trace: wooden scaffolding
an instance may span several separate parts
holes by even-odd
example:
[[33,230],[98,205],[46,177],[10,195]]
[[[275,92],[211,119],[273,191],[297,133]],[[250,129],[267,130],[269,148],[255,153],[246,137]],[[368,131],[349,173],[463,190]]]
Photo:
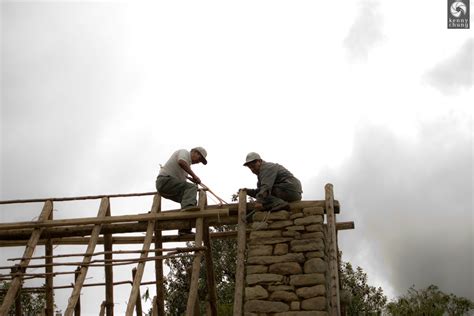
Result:
[[[70,286],[54,286],[54,276],[65,274],[74,274],[74,282],[64,315],[80,315],[81,305],[80,296],[82,288],[92,286],[101,286],[105,288],[104,300],[97,309],[99,315],[114,315],[114,286],[126,283],[132,283],[125,315],[142,315],[140,285],[152,284],[156,285],[156,294],[152,302],[152,315],[165,315],[163,264],[164,259],[185,254],[194,256],[186,308],[186,316],[199,315],[198,286],[201,263],[204,259],[208,293],[207,315],[217,315],[217,295],[211,246],[211,239],[232,237],[237,239],[237,256],[234,304],[234,316],[243,316],[243,303],[245,283],[245,257],[247,229],[247,221],[252,220],[248,215],[254,211],[254,204],[247,202],[246,192],[242,189],[239,193],[239,202],[225,205],[207,205],[206,190],[200,190],[198,203],[200,211],[184,212],[178,209],[161,212],[161,196],[155,192],[132,194],[25,200],[0,201],[0,204],[41,202],[45,204],[37,221],[29,222],[0,223],[0,247],[19,246],[26,246],[22,257],[8,259],[19,263],[0,268],[4,270],[9,269],[11,273],[0,273],[0,280],[7,280],[9,285],[0,308],[0,316],[7,315],[10,309],[14,308],[16,315],[22,315],[19,292],[33,289],[23,287],[24,280],[35,278],[44,278],[45,286],[41,289],[45,292],[46,304],[44,315],[50,316],[54,315],[54,290]],[[326,199],[321,201],[303,201],[291,203],[292,208],[319,206],[324,208],[327,215],[329,250],[330,289],[331,293],[330,308],[330,315],[341,315],[339,296],[337,230],[354,228],[353,222],[336,223],[335,215],[339,210],[339,203],[333,199],[332,185],[328,184],[326,188]],[[53,202],[61,201],[90,200],[100,198],[100,206],[96,217],[65,219],[53,219]],[[111,216],[110,199],[121,197],[145,196],[154,195],[151,211],[142,214]],[[119,265],[134,265],[132,272],[133,281],[114,282],[113,267]],[[54,245],[88,245],[84,254],[53,254]],[[85,283],[89,267],[104,267],[105,283]],[[195,234],[184,236],[163,236],[161,231],[191,228],[195,227]],[[146,262],[154,261],[155,274],[153,282],[142,282]],[[193,247],[177,248],[164,248],[163,243],[195,240]],[[113,250],[113,244],[142,244],[142,250]],[[210,232],[210,227],[237,224],[237,230],[229,232]],[[82,262],[60,263],[53,261],[60,258],[82,256]],[[72,271],[58,272],[53,269],[60,265],[69,265],[76,269]],[[45,255],[40,257],[32,257],[37,246],[44,246]],[[117,259],[114,255],[127,253],[138,257],[123,259]],[[28,273],[28,268],[44,268],[44,273]],[[121,236],[119,234],[145,232],[145,236]],[[104,244],[104,252],[95,252],[96,244]],[[40,264],[30,264],[39,260],[45,260]],[[104,259],[95,259],[98,255]]]

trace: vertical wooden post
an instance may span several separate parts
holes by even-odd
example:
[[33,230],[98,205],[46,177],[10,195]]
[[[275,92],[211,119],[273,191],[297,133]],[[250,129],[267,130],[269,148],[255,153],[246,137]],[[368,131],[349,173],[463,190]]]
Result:
[[209,231],[209,226],[208,221],[206,218],[204,221],[203,233],[203,237],[204,245],[206,248],[205,254],[206,270],[206,275],[207,285],[209,300],[209,307],[210,315],[217,316],[217,294],[215,277],[213,259],[212,252],[212,248]]
[[154,296],[152,304],[152,316],[158,316],[158,312],[157,308],[158,310],[157,296]]
[[[146,262],[144,261],[140,261],[137,266],[137,271],[134,279],[127,306],[126,313],[127,316],[132,316],[136,302]],[[139,259],[145,259],[148,255],[148,254],[153,237],[155,226],[155,220],[149,220],[145,237],[144,242],[142,248],[142,252]],[[151,211],[150,210],[151,214],[156,214],[160,203],[160,199],[159,195],[155,195]]]
[[245,280],[245,267],[244,263],[245,261],[246,239],[246,215],[247,195],[245,190],[240,190],[239,194],[237,233],[237,250],[235,282],[234,303],[233,316],[243,316],[243,305]]
[[329,315],[334,316],[340,316],[339,280],[338,269],[337,250],[336,221],[334,211],[334,201],[333,188],[332,184],[326,184],[325,189],[325,202],[327,218],[327,222],[328,234],[327,238],[328,242],[329,266],[329,270],[330,278],[329,282],[330,302],[330,308]]
[[[18,294],[15,299],[15,316],[22,316],[22,312],[21,297],[21,284],[20,287],[18,291]],[[11,268],[12,275],[13,274],[17,274],[15,273],[20,272],[19,266],[17,264],[15,267]]]
[[[74,307],[74,316],[80,316],[81,312],[81,303],[80,294],[76,301],[76,303]],[[81,272],[81,267],[77,267],[77,268],[75,271],[75,282],[76,284],[80,276]]]
[[[114,312],[114,305],[113,282],[113,268],[112,264],[113,256],[112,252],[113,250],[113,242],[111,233],[106,233],[108,234],[104,234],[104,249],[105,255],[104,253],[105,267],[104,266],[105,274],[105,307],[107,316],[113,316]],[[110,203],[106,212],[106,217],[111,215]]]
[[[156,312],[158,316],[165,316],[164,301],[164,288],[163,265],[163,259],[155,259],[155,267],[156,289],[156,295],[153,301],[153,305],[157,304],[156,310],[154,305],[153,308]],[[157,221],[155,224],[154,237],[155,235],[155,249],[162,249],[163,247],[162,238],[162,234],[161,230],[157,228]],[[161,196],[157,193],[157,198],[159,202],[157,209],[157,213],[161,212]],[[163,252],[155,252],[155,256],[161,256]]]
[[[35,248],[44,229],[40,227],[34,229],[28,242],[22,258],[19,264],[21,272],[11,281],[10,286],[5,296],[2,304],[0,308],[0,315],[7,315],[10,308],[14,301],[18,291],[21,286],[22,280],[22,275],[24,271],[25,271],[34,252]],[[46,201],[44,205],[43,209],[39,217],[38,222],[46,220],[48,219],[52,210],[52,201]]]
[[[80,296],[80,292],[84,283],[88,270],[88,265],[90,262],[96,246],[102,226],[102,224],[95,224],[92,230],[91,235],[88,246],[86,250],[86,253],[82,261],[84,265],[81,266],[79,275],[76,281],[71,295],[68,301],[68,305],[64,314],[66,316],[71,316],[74,311],[76,303]],[[109,207],[109,199],[105,197],[101,201],[100,207],[98,213],[98,218],[104,218]]]
[[[137,315],[142,315],[142,311],[141,298],[140,290],[138,287],[138,292],[136,300],[136,311]],[[137,270],[136,267],[132,269],[132,278],[134,281],[136,274]]]
[[[54,316],[54,294],[53,289],[54,285],[53,270],[53,245],[52,240],[49,236],[45,244],[45,274],[46,272],[45,281],[45,296],[46,300],[45,315],[48,316]],[[52,211],[48,219],[49,220],[53,220],[53,213]]]
[[[200,270],[200,266],[202,258],[202,253],[198,251],[195,255],[192,267],[192,271],[190,288],[188,298],[186,312],[185,316],[194,316],[196,312],[196,301],[198,298],[198,287]],[[196,224],[195,247],[201,247],[203,243],[203,217],[196,218]],[[207,199],[206,194],[203,190],[199,190],[199,206],[201,210],[204,210],[207,204]]]

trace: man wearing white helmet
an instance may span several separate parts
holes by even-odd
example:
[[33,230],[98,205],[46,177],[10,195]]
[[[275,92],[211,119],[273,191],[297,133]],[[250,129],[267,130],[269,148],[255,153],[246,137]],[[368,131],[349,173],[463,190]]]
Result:
[[288,202],[292,202],[301,200],[302,189],[300,181],[289,171],[282,166],[276,163],[267,162],[261,159],[260,154],[252,152],[247,155],[245,163],[243,165],[249,168],[258,178],[257,189],[247,189],[247,194],[257,199],[257,202],[262,204],[263,209],[273,211],[284,210],[288,210],[289,206]]
[[[201,162],[205,165],[207,164],[207,151],[202,147],[196,147],[189,151],[185,149],[181,149],[174,152],[164,166],[161,167],[159,174],[156,180],[156,188],[162,197],[172,200],[181,204],[181,208],[186,211],[199,210],[196,197],[197,193],[197,184],[201,183],[200,178],[195,174],[191,168],[191,165]],[[190,228],[189,230],[180,230],[180,235],[191,232]],[[186,182],[187,178],[188,179],[195,183]]]

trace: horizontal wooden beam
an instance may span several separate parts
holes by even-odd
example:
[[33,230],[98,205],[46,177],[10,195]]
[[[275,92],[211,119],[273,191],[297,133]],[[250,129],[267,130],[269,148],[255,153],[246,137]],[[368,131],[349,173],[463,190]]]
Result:
[[39,222],[26,222],[4,223],[0,224],[0,230],[22,229],[27,228],[35,228],[69,226],[95,224],[93,225],[124,222],[134,222],[154,220],[159,221],[165,221],[185,219],[193,219],[205,217],[224,217],[229,215],[229,209],[220,209],[209,209],[197,211],[182,212],[178,211],[157,213],[155,214],[150,213],[134,215],[108,216],[104,218],[92,217],[72,219],[51,220],[47,220]]

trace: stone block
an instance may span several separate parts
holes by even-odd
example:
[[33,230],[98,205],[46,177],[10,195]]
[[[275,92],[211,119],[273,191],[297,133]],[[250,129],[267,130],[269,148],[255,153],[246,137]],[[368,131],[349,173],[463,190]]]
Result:
[[245,312],[269,313],[274,313],[285,312],[289,310],[289,305],[285,303],[281,302],[277,302],[260,300],[250,300],[245,303],[244,308]]
[[251,257],[247,259],[247,264],[264,265],[268,265],[276,263],[287,262],[294,262],[303,263],[306,261],[304,255],[300,253],[289,253],[289,254],[278,256],[267,256]]
[[262,256],[272,255],[273,251],[273,246],[271,245],[250,245],[248,248],[248,252],[247,256],[249,257]]
[[251,229],[254,230],[264,230],[268,228],[269,224],[266,222],[256,221],[258,222],[253,222],[251,225]]
[[265,273],[261,274],[255,274],[247,275],[246,278],[247,285],[265,284],[274,283],[279,283],[283,281],[283,276],[281,275],[268,273]]
[[294,213],[290,215],[290,219],[293,220],[297,218],[305,217],[303,216],[305,215],[301,212],[297,212],[299,213]]
[[257,286],[251,287],[246,287],[245,290],[245,298],[246,300],[265,299],[269,297],[267,290],[265,290],[262,286],[258,285]]
[[305,208],[303,209],[303,213],[305,216],[314,215],[324,215],[324,209],[321,207],[308,207],[310,208]]
[[307,258],[324,258],[325,256],[324,252],[322,251],[311,251],[313,252],[308,252],[305,254]]
[[324,232],[324,229],[322,224],[313,224],[315,225],[310,225],[306,226],[306,231],[310,232],[321,231],[319,232]]
[[246,274],[248,275],[253,274],[264,273],[268,272],[268,266],[264,265],[248,265],[246,268]]
[[284,255],[288,253],[288,244],[284,243],[280,244],[275,245],[273,254],[276,255]]
[[289,226],[285,228],[289,231],[305,231],[305,226],[300,225],[298,226]]
[[294,240],[290,242],[292,252],[300,252],[311,251],[324,250],[324,244],[322,240],[320,239],[303,239],[299,240]]
[[319,224],[323,223],[323,216],[321,215],[310,215],[312,216],[307,216],[302,218],[298,218],[294,220],[294,224],[297,225],[304,225]]
[[280,237],[278,238],[265,238],[253,239],[249,240],[248,244],[251,245],[263,245],[267,244],[267,245],[271,244],[275,244],[288,242],[294,239],[295,238],[287,237]]
[[300,297],[306,299],[319,296],[325,296],[326,294],[326,289],[325,285],[320,284],[322,285],[317,285],[309,287],[303,287],[299,288],[296,290],[296,294]]
[[326,282],[324,274],[320,273],[314,273],[312,274],[308,274],[294,275],[290,276],[290,280],[289,284],[291,285],[298,286],[308,286],[324,284]]
[[312,258],[308,260],[307,260],[304,265],[304,273],[323,273],[327,271],[327,263],[323,260],[320,258]]
[[285,220],[289,219],[290,213],[287,211],[280,211],[268,213],[269,212],[263,212],[262,211],[254,213],[253,218],[253,222],[257,221],[276,220]]
[[301,309],[304,310],[310,310],[325,311],[327,308],[327,302],[325,297],[314,297],[302,301],[301,304]]
[[267,231],[251,231],[249,239],[251,239],[268,238],[281,237],[281,231],[279,230],[271,230]]
[[284,262],[280,263],[277,263],[270,265],[269,270],[270,273],[272,273],[284,275],[301,274],[302,273],[302,269],[300,264],[296,262]]
[[296,311],[300,310],[300,303],[301,305],[300,301],[294,301],[290,303],[290,310],[292,311]]
[[301,238],[306,239],[311,239],[309,238],[316,239],[324,239],[324,233],[322,232],[310,232],[308,233],[303,233],[301,234]]
[[289,226],[293,225],[293,221],[289,220],[283,220],[281,221],[276,221],[268,225],[268,229],[280,229]]
[[268,291],[272,292],[277,291],[294,291],[295,289],[295,287],[290,285],[269,285],[268,287]]
[[291,231],[284,231],[282,232],[282,236],[287,237],[297,237],[301,235],[301,233],[293,230],[289,230]]
[[291,302],[297,300],[299,300],[298,299],[297,295],[293,292],[287,291],[276,291],[272,293],[271,294],[269,299],[273,301],[278,301]]

